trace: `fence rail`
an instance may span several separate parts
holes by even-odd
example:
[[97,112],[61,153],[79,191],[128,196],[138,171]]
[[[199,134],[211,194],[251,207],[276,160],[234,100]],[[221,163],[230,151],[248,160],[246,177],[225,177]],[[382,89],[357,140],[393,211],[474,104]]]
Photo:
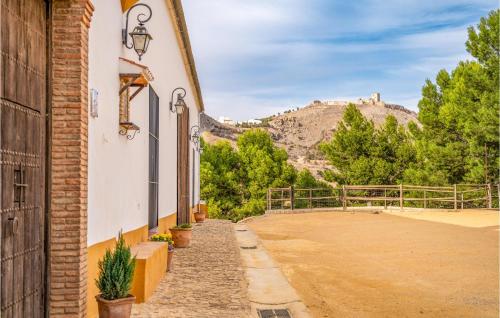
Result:
[[451,186],[428,186],[406,185],[345,185],[329,189],[317,188],[308,189],[282,188],[272,188],[267,191],[267,210],[284,210],[307,209],[330,208],[341,207],[345,210],[349,206],[383,206],[386,210],[389,206],[402,208],[407,207],[434,208],[449,209],[488,208],[498,207],[500,194],[499,185],[483,184],[458,184]]

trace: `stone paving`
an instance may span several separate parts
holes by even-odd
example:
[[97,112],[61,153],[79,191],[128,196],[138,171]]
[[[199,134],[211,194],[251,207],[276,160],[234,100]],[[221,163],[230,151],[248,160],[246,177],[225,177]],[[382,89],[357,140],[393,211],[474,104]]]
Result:
[[223,318],[245,318],[250,316],[250,306],[247,296],[247,286],[241,262],[239,247],[236,241],[233,223],[228,221],[218,220],[208,220],[201,225],[193,224],[193,238],[191,247],[175,250],[172,269],[161,281],[155,292],[147,302],[133,306],[132,317],[141,317],[208,318],[212,317]]

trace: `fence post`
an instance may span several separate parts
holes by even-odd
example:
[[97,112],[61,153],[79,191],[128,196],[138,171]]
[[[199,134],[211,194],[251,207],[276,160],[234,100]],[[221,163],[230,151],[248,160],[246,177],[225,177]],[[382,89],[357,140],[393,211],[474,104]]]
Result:
[[400,187],[400,208],[402,212],[403,209],[404,200],[403,197],[403,185],[401,182]]
[[312,189],[309,189],[309,209],[312,209]]
[[428,208],[427,207],[426,192],[426,190],[424,190],[424,209]]
[[345,185],[342,185],[342,196],[343,210],[345,211],[347,207],[346,196],[346,190]]
[[281,210],[285,209],[284,208],[284,192],[282,188],[281,191],[281,201],[280,199],[281,203]]
[[453,209],[456,210],[457,208],[457,186],[455,183],[453,186]]
[[492,194],[491,185],[489,182],[487,185],[488,202],[488,208],[492,209]]
[[290,186],[290,196],[291,206],[291,210],[294,210],[294,190],[293,186]]
[[384,209],[387,209],[387,189],[384,189]]
[[464,208],[464,194],[465,193],[461,192],[461,210],[465,209]]
[[267,192],[267,210],[270,210],[270,195],[271,189],[269,188]]
[[496,185],[497,187],[497,200],[500,208],[500,183]]
[[458,185],[454,184],[454,210],[457,210],[457,186]]

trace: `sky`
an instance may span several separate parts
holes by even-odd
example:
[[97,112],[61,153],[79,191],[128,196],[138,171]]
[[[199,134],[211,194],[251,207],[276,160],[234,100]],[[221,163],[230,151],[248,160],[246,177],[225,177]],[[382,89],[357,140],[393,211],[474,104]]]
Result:
[[264,117],[292,108],[305,106],[313,100],[355,100],[361,97],[368,97],[374,92],[380,92],[383,101],[402,105],[416,111],[425,79],[433,79],[440,69],[452,70],[460,60],[471,59],[465,49],[467,26],[479,24],[479,19],[498,6],[495,0],[378,0],[184,0],[183,4],[206,111],[212,117],[226,116],[238,121]]

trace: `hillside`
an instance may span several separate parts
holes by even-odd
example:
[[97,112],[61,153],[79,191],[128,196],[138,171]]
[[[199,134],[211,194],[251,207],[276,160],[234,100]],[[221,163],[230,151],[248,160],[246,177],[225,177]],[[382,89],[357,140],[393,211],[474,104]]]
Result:
[[[317,148],[318,143],[330,139],[336,129],[349,102],[335,101],[324,102],[316,101],[305,107],[276,116],[272,116],[263,129],[268,130],[276,144],[286,149],[289,155],[289,161],[298,169],[307,168],[316,175],[321,170],[328,166],[327,162],[323,159]],[[354,103],[365,117],[372,120],[376,126],[380,126],[388,115],[394,115],[399,123],[406,126],[409,122],[413,121],[418,123],[417,114],[399,105],[390,104],[370,99],[368,100],[360,100]],[[205,131],[204,137],[207,142],[211,143],[221,139],[230,140],[233,144],[236,139],[245,129],[219,123],[207,115],[201,120]]]

